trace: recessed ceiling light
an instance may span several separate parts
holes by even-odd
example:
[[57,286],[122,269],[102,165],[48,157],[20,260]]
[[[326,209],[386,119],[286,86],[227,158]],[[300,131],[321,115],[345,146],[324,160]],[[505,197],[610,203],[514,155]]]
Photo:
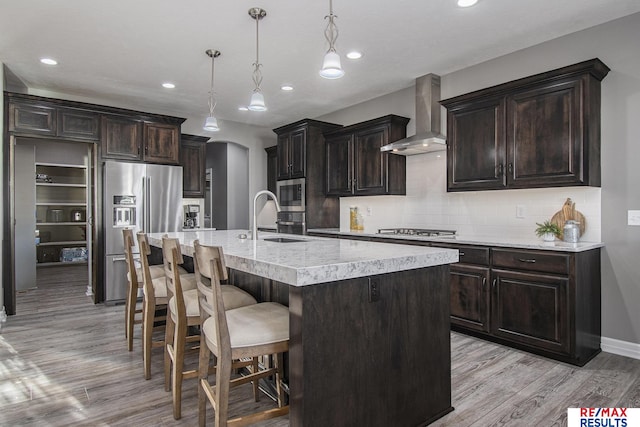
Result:
[[479,1],[477,0],[457,0],[457,3],[459,7],[469,7],[474,5]]
[[285,84],[281,86],[281,90],[286,91],[292,91],[294,89],[293,86]]
[[239,109],[237,110],[242,111],[248,111],[248,108],[246,106],[242,106],[237,108]]
[[166,82],[162,84],[163,87],[168,89],[172,89],[175,88],[175,84],[168,82]]
[[361,52],[357,51],[351,51],[346,54],[346,57],[350,59],[358,59],[362,58],[363,54]]
[[42,58],[41,57],[40,62],[47,65],[57,65],[58,63],[57,61],[51,58]]

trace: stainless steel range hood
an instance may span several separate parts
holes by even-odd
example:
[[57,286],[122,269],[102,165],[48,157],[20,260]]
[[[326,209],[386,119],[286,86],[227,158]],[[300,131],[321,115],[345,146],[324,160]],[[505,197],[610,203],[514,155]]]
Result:
[[446,150],[446,137],[440,133],[441,124],[440,103],[440,77],[434,74],[427,74],[416,79],[415,113],[416,113],[416,135],[383,146],[380,150],[384,152],[390,152],[401,155],[414,155]]

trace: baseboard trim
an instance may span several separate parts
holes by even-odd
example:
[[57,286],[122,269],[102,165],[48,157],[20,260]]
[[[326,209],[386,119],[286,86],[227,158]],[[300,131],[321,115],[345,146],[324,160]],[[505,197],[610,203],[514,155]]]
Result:
[[640,344],[633,343],[629,342],[605,337],[601,337],[601,345],[602,351],[615,354],[632,358],[640,360]]

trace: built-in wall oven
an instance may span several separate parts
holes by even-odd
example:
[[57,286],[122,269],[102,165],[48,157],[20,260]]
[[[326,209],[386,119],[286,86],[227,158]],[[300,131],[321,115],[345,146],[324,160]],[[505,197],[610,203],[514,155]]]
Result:
[[305,179],[300,177],[299,179],[281,180],[276,183],[276,187],[277,195],[281,210],[278,214],[277,228],[279,233],[296,234],[306,234]]

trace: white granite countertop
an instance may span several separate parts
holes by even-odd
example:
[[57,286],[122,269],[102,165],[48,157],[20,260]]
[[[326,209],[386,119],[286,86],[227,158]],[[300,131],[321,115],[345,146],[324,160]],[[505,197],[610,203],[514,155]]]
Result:
[[[223,246],[226,264],[230,268],[296,286],[303,286],[321,283],[440,265],[458,262],[458,250],[371,242],[260,232],[258,241],[238,238],[240,234],[250,235],[246,230],[220,230],[216,231],[187,231],[166,233],[173,238],[177,237],[181,243],[183,254],[193,256],[193,240],[198,239],[202,245]],[[165,233],[149,233],[148,238],[151,245],[160,247],[162,237]],[[271,242],[263,239],[282,237],[301,240],[300,242],[287,243]]]
[[310,229],[306,232],[313,233],[321,233],[329,235],[357,236],[364,237],[372,237],[384,239],[396,239],[457,244],[467,244],[497,247],[502,247],[543,250],[571,252],[580,252],[602,247],[605,245],[599,242],[588,242],[568,243],[557,240],[554,242],[544,242],[540,239],[528,238],[523,238],[519,239],[513,238],[489,237],[460,236],[456,235],[455,238],[417,236],[389,234],[377,234],[357,232],[342,232],[336,228],[330,228],[326,229]]

